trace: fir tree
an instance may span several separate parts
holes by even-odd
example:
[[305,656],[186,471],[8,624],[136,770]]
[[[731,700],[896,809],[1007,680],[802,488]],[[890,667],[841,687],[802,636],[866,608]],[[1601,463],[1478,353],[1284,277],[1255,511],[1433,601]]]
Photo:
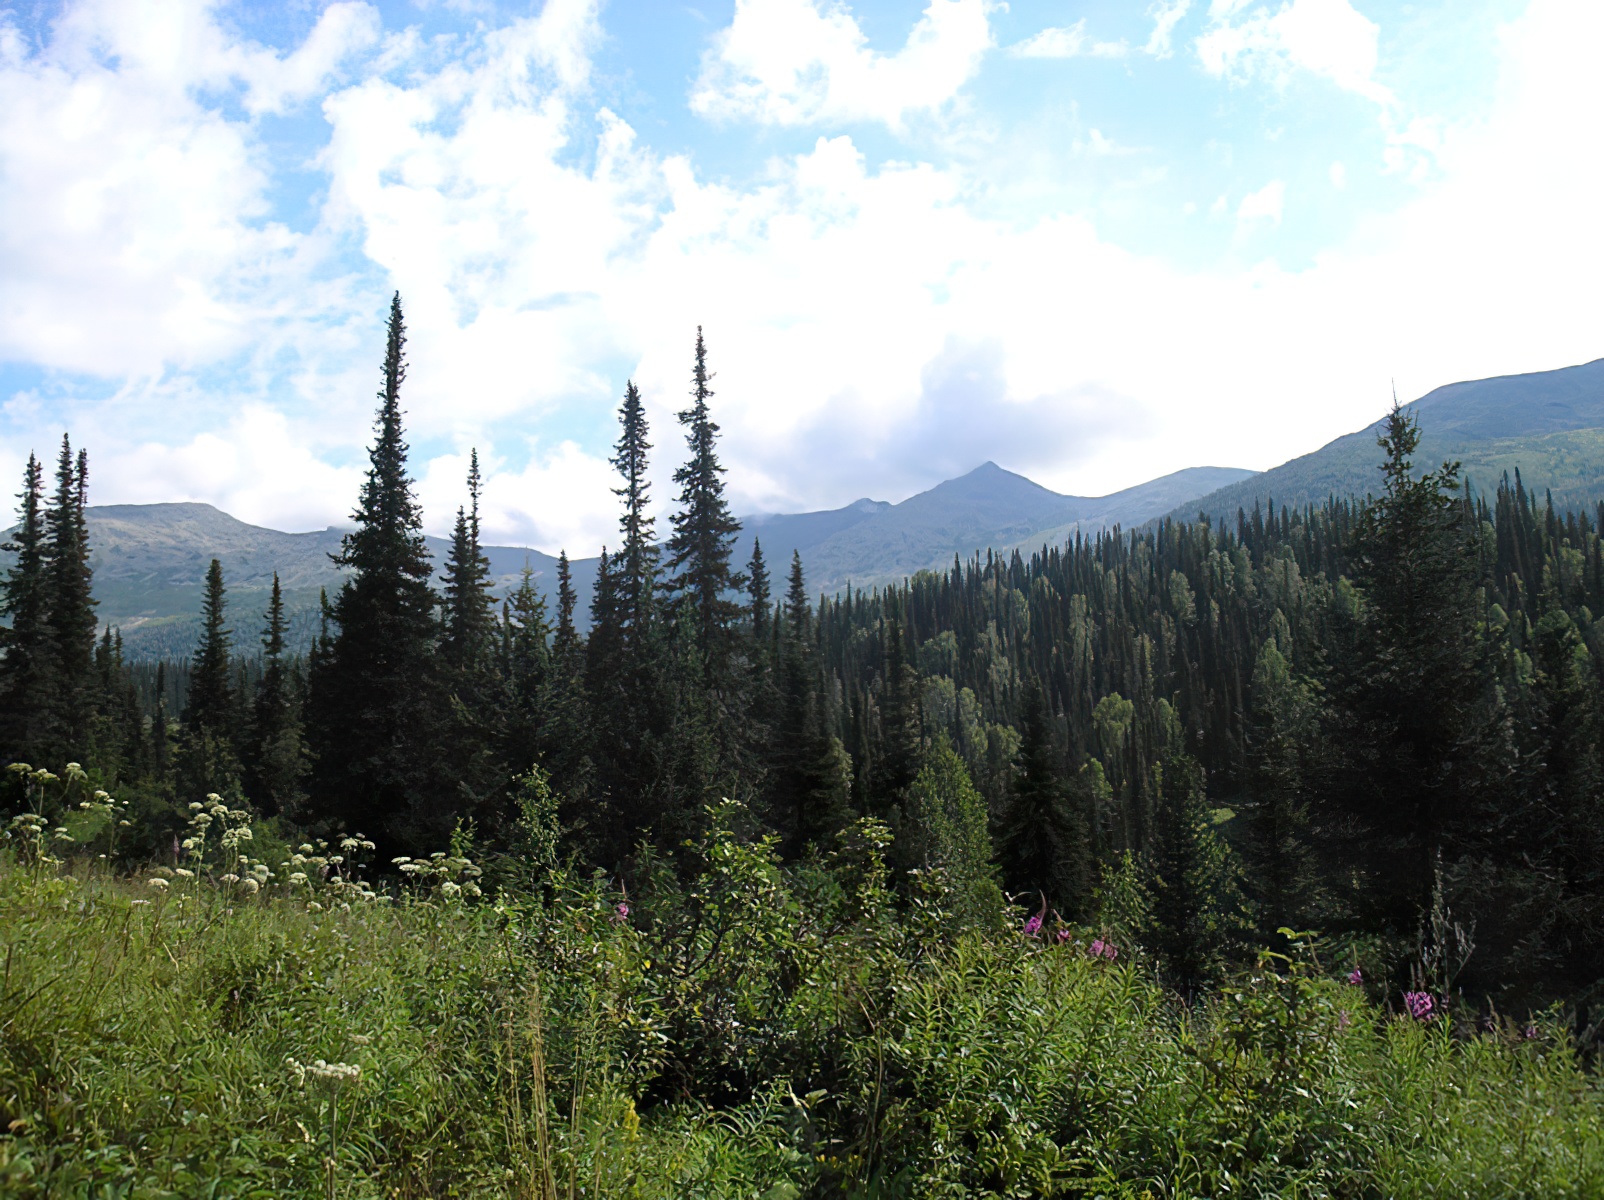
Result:
[[620,524],[623,544],[612,565],[618,601],[618,617],[626,654],[641,655],[654,618],[659,553],[654,543],[655,523],[649,513],[648,452],[648,426],[639,391],[631,380],[628,384],[620,413],[620,437],[610,461],[622,478],[622,485],[612,490],[624,501]]
[[202,634],[191,669],[189,695],[185,721],[188,728],[226,738],[233,735],[234,691],[231,685],[231,631],[225,627],[226,594],[220,561],[213,558],[207,571],[202,602]]
[[715,452],[719,427],[711,418],[708,402],[713,395],[701,327],[697,329],[691,406],[678,414],[691,455],[675,473],[680,510],[673,515],[668,564],[679,600],[688,613],[687,623],[702,663],[707,690],[716,696],[729,690],[731,681],[728,673],[734,647],[734,630],[741,608],[728,594],[744,586],[745,580],[730,568],[730,554],[740,526],[731,513],[724,494],[724,470]]
[[452,800],[432,794],[435,698],[434,625],[429,557],[421,530],[421,513],[408,472],[399,393],[406,373],[404,320],[398,293],[392,301],[370,464],[353,517],[357,528],[345,537],[335,563],[352,571],[331,606],[335,632],[311,682],[312,719],[308,722],[317,768],[311,806],[322,819],[351,829],[382,830],[395,848],[423,849],[443,844],[455,820]]
[[1143,940],[1157,953],[1172,986],[1189,1002],[1198,998],[1205,987],[1220,976],[1241,936],[1244,924],[1238,870],[1226,843],[1216,835],[1205,797],[1202,774],[1194,760],[1182,753],[1171,752],[1155,773],[1158,790],[1153,841],[1146,854],[1147,886],[1151,898],[1150,923]]
[[69,439],[64,435],[58,463],[54,500],[44,516],[47,532],[47,618],[51,648],[50,688],[44,708],[49,720],[48,741],[43,756],[59,762],[84,753],[93,712],[96,686],[93,670],[97,622],[94,609],[85,504],[87,493],[87,456],[81,450],[75,461]]
[[477,451],[472,450],[468,479],[469,505],[458,510],[449,554],[444,568],[444,617],[440,651],[445,665],[460,674],[481,674],[488,666],[494,622],[490,565],[481,548],[479,507],[482,487]]
[[48,707],[53,688],[54,653],[50,617],[50,584],[41,463],[31,453],[24,474],[18,526],[5,548],[17,555],[0,590],[0,640],[5,652],[0,659],[0,753],[10,759],[20,759],[39,765],[48,733]]
[[575,672],[581,644],[575,622],[578,599],[572,580],[571,566],[565,550],[560,550],[557,566],[557,619],[553,645],[553,655],[560,669],[570,674]]
[[[752,555],[746,571],[748,603],[748,614],[751,626],[753,644],[760,651],[768,639],[768,630],[771,598],[769,573],[763,557],[760,541],[754,537]],[[800,568],[799,557],[796,566]]]
[[1018,767],[1003,837],[1004,871],[1011,890],[1023,896],[1028,908],[1040,901],[1067,919],[1081,919],[1089,902],[1091,869],[1088,831],[1083,811],[1075,805],[1057,767],[1048,701],[1037,679],[1026,683]]
[[1350,651],[1340,657],[1335,690],[1337,735],[1343,756],[1336,801],[1343,818],[1354,823],[1364,841],[1364,856],[1376,873],[1363,901],[1399,932],[1412,928],[1429,906],[1438,856],[1463,844],[1458,836],[1489,784],[1481,751],[1498,745],[1490,730],[1499,718],[1478,635],[1475,547],[1457,491],[1458,465],[1451,463],[1417,477],[1411,461],[1421,436],[1416,421],[1395,404],[1377,444],[1385,451],[1382,495],[1367,509],[1357,531],[1355,575],[1365,600]]
[[303,805],[307,761],[301,718],[298,680],[285,655],[286,618],[279,577],[275,571],[262,641],[264,671],[255,695],[252,748],[248,789],[250,797],[263,812],[270,815],[279,813],[296,814]]

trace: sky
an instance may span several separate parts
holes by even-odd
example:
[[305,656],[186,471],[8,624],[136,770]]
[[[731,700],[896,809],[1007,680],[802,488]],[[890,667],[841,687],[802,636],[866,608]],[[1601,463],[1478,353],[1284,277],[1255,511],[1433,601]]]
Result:
[[30,450],[50,459],[64,431],[90,451],[92,503],[204,500],[253,523],[300,531],[347,521],[366,461],[389,297],[400,290],[408,322],[407,432],[428,530],[449,529],[474,447],[488,470],[483,522],[490,540],[587,555],[617,536],[610,451],[626,381],[640,385],[652,424],[654,503],[671,507],[697,327],[706,335],[731,500],[737,512],[828,509],[864,496],[895,501],[991,460],[1065,493],[1099,496],[1190,465],[1267,468],[1374,420],[1389,406],[1455,380],[1558,367],[1604,356],[1604,70],[1604,5],[1595,0],[902,0],[272,0],[17,0],[0,14],[0,469],[16,480]]

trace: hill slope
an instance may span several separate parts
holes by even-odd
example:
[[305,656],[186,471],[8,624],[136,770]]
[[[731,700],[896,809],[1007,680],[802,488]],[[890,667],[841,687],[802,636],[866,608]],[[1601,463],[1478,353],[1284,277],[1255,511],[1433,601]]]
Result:
[[[1228,468],[1193,468],[1101,498],[1063,496],[989,462],[974,471],[896,504],[864,499],[839,509],[796,514],[762,514],[745,518],[733,552],[736,564],[748,562],[754,537],[761,540],[779,592],[783,587],[793,550],[802,554],[810,593],[835,591],[849,583],[880,586],[923,569],[945,569],[954,557],[992,550],[1028,549],[1113,525],[1135,525],[1250,473]],[[93,506],[88,513],[99,620],[121,630],[130,657],[187,656],[195,646],[204,576],[211,557],[221,560],[229,591],[228,619],[240,651],[253,649],[275,570],[285,591],[293,646],[306,647],[315,632],[320,591],[335,592],[344,577],[329,559],[343,536],[339,529],[292,534],[248,524],[203,503]],[[515,589],[527,563],[542,591],[554,601],[556,560],[544,552],[520,547],[486,547],[498,595]],[[596,559],[574,560],[573,574],[582,620],[588,612]],[[449,551],[445,539],[428,538],[437,567]]]
[[[1604,359],[1561,369],[1443,385],[1404,407],[1418,418],[1423,438],[1415,463],[1424,471],[1446,460],[1460,460],[1466,476],[1479,491],[1494,491],[1502,474],[1519,469],[1528,487],[1552,489],[1556,502],[1568,506],[1591,504],[1604,497]],[[1171,510],[1176,519],[1190,519],[1201,511],[1217,519],[1234,520],[1236,513],[1273,498],[1278,505],[1322,504],[1329,496],[1364,496],[1377,488],[1380,453],[1375,441],[1383,422],[1378,421],[1362,430],[1340,437],[1315,452]]]

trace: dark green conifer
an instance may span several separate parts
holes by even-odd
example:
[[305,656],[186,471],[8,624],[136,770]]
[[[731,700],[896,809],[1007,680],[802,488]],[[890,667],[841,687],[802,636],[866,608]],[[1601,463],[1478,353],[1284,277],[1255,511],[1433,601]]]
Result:
[[1085,817],[1059,772],[1048,701],[1038,680],[1032,678],[1025,687],[1018,767],[1004,829],[1002,845],[1004,873],[1010,891],[1022,897],[1027,907],[1034,909],[1039,904],[1067,919],[1079,920],[1086,914],[1091,888],[1090,838]]
[[444,617],[440,651],[444,665],[460,675],[482,675],[488,668],[493,635],[494,617],[490,564],[481,547],[479,510],[482,484],[476,450],[472,450],[468,477],[469,505],[458,510],[449,554],[444,569]]
[[311,680],[310,739],[317,767],[310,807],[324,821],[387,836],[391,849],[426,850],[443,844],[455,822],[455,798],[433,795],[436,698],[434,597],[429,584],[431,570],[407,459],[399,397],[406,370],[404,318],[398,293],[392,301],[370,464],[353,517],[357,528],[345,537],[334,562],[352,572],[333,603],[330,615],[335,630]]
[[724,492],[724,470],[715,452],[719,428],[710,416],[709,401],[713,395],[702,331],[698,326],[693,374],[692,405],[677,415],[685,430],[690,458],[673,476],[679,487],[679,511],[673,515],[668,564],[676,594],[687,615],[686,622],[701,660],[707,689],[716,696],[731,690],[729,668],[734,646],[734,630],[742,611],[730,593],[744,586],[745,580],[730,568],[731,549],[741,527],[731,513]]
[[87,455],[81,450],[75,460],[68,437],[64,434],[57,468],[55,496],[44,517],[47,532],[47,617],[52,653],[50,689],[45,707],[49,722],[48,742],[42,756],[58,762],[83,755],[89,735],[97,689],[93,668],[97,626],[85,508],[87,495]]
[[205,580],[202,604],[202,633],[191,668],[188,704],[184,717],[188,728],[226,738],[234,733],[234,690],[231,684],[231,631],[225,627],[226,594],[220,561],[214,558],[210,563]]
[[54,677],[55,658],[50,620],[50,581],[43,494],[42,465],[31,453],[24,474],[24,489],[20,496],[19,524],[5,548],[17,555],[0,589],[0,644],[5,649],[0,659],[0,756],[41,766],[49,729],[48,717]]
[[287,625],[279,577],[275,571],[262,641],[263,669],[254,704],[253,738],[248,785],[249,798],[266,814],[297,814],[303,806],[307,758],[301,718],[300,686],[292,663],[286,661],[285,637]]

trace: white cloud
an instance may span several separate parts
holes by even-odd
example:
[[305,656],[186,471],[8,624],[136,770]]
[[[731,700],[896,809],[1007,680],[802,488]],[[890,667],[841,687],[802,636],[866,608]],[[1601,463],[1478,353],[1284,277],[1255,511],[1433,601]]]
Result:
[[1378,56],[1379,28],[1345,0],[1288,0],[1272,11],[1259,6],[1238,20],[1247,0],[1214,0],[1209,28],[1197,41],[1196,50],[1205,69],[1216,76],[1242,78],[1259,75],[1280,83],[1298,69],[1324,77],[1339,87],[1386,106],[1393,103],[1392,93],[1374,78]]
[[1154,22],[1153,30],[1145,47],[1145,52],[1159,58],[1169,58],[1173,52],[1172,40],[1175,29],[1190,9],[1191,0],[1156,0],[1147,12]]
[[264,324],[293,309],[303,239],[273,220],[266,196],[271,180],[249,122],[233,121],[196,97],[199,89],[237,89],[248,113],[279,111],[321,89],[341,63],[376,37],[377,15],[367,4],[331,4],[300,47],[285,56],[227,38],[205,0],[84,0],[64,10],[45,49],[29,54],[12,31],[0,57],[0,179],[19,182],[0,189],[0,357],[106,376],[159,372],[163,363],[203,361],[261,339]]
[[1285,187],[1283,180],[1273,180],[1257,191],[1244,197],[1236,211],[1239,225],[1249,225],[1255,222],[1266,221],[1279,225],[1282,218]]
[[[13,360],[162,377],[148,392],[61,406],[46,388],[7,407],[9,445],[64,416],[95,455],[96,500],[209,499],[256,521],[305,529],[348,513],[370,420],[383,300],[398,285],[407,299],[413,368],[405,396],[431,529],[444,530],[461,498],[462,454],[474,444],[493,469],[486,499],[490,536],[585,554],[613,535],[616,502],[598,437],[628,374],[642,383],[652,420],[658,503],[668,503],[695,325],[707,328],[736,506],[769,511],[840,504],[866,492],[894,499],[990,457],[1062,489],[1097,494],[1199,461],[1268,467],[1379,415],[1395,374],[1405,398],[1448,380],[1596,358],[1602,317],[1584,284],[1604,272],[1604,235],[1594,211],[1604,180],[1598,156],[1577,152],[1604,133],[1604,87],[1591,53],[1604,39],[1604,12],[1589,0],[1536,0],[1503,35],[1503,65],[1490,119],[1436,129],[1436,172],[1402,210],[1375,218],[1295,272],[1267,263],[1188,269],[1114,245],[1090,220],[1065,212],[1028,222],[995,218],[973,205],[973,167],[869,162],[851,137],[822,137],[751,184],[710,179],[693,159],[655,155],[621,118],[585,105],[586,71],[536,19],[467,38],[446,61],[401,38],[389,44],[396,71],[335,89],[323,106],[333,131],[321,163],[329,192],[321,227],[298,237],[265,224],[266,171],[242,128],[130,64],[37,62],[0,36],[0,85],[74,149],[55,161],[47,137],[0,124],[0,154],[22,145],[54,210],[43,217],[15,187],[0,187],[0,203],[62,262],[38,256],[2,223],[5,354]],[[199,382],[192,369],[263,341],[293,362],[285,398]],[[1281,218],[1286,190],[1277,180],[1236,205],[1237,220],[1261,226]],[[213,325],[174,315],[182,277],[196,280],[197,311],[217,310]],[[174,192],[139,160],[163,153],[180,172]],[[193,247],[172,229],[171,205],[186,203]],[[50,342],[51,321],[97,336]],[[174,433],[179,416],[206,428]]]
[[850,10],[839,0],[736,0],[734,19],[719,35],[705,58],[690,100],[694,112],[717,119],[742,119],[780,125],[838,124],[845,122],[879,122],[899,130],[911,114],[940,110],[974,76],[986,51],[994,44],[988,16],[993,0],[931,0],[900,51],[890,55],[874,52]]
[[1041,58],[1101,57],[1110,58],[1124,57],[1130,49],[1124,42],[1099,42],[1087,36],[1084,18],[1069,27],[1048,27],[1029,38],[1010,47],[1008,52],[1016,57]]
[[97,499],[131,503],[190,501],[210,503],[246,522],[293,531],[319,529],[344,521],[354,502],[364,466],[333,467],[310,449],[316,435],[291,423],[284,413],[252,403],[226,424],[173,446],[154,438],[120,446],[97,421],[75,440],[90,449],[92,479]]
[[1347,183],[1347,173],[1345,165],[1340,161],[1335,161],[1329,166],[1328,173],[1332,186],[1339,190],[1345,190]]

